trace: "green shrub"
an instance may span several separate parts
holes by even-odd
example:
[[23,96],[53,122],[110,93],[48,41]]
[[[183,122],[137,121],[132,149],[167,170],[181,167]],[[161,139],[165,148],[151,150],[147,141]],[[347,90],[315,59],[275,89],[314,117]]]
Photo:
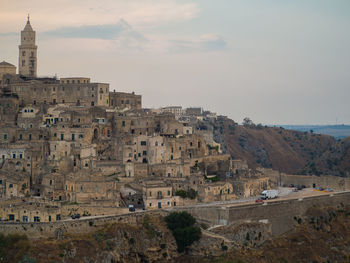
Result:
[[25,260],[32,260],[27,256],[26,255],[30,247],[30,243],[26,235],[12,234],[10,234],[6,236],[1,233],[0,234],[0,256],[1,262],[31,262]]
[[195,226],[196,221],[193,216],[186,212],[173,212],[164,218],[167,224],[167,227],[171,230],[176,241],[179,252],[184,252],[185,248],[189,246],[194,242],[200,239],[201,231],[199,227]]
[[181,190],[177,190],[175,193],[176,196],[180,196],[182,198],[186,198],[187,196],[187,192],[185,190],[179,189]]
[[187,197],[191,199],[195,199],[197,196],[197,192],[193,189],[192,188],[188,190],[187,193]]

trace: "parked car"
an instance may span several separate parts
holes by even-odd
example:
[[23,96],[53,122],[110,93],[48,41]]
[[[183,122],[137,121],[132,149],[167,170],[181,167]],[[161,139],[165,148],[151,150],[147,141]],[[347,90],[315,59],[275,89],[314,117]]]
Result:
[[70,217],[73,219],[79,219],[80,218],[80,214],[75,214]]
[[134,205],[129,205],[129,211],[131,212],[135,212],[135,208]]
[[255,202],[258,203],[263,203],[263,201],[260,197],[259,199],[256,199]]

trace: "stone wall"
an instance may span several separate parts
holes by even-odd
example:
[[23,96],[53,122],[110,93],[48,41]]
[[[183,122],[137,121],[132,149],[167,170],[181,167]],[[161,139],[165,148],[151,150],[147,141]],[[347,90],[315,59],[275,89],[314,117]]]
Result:
[[296,222],[294,216],[299,217],[304,215],[308,209],[315,206],[319,207],[323,206],[336,207],[342,204],[348,204],[350,199],[350,192],[344,192],[327,195],[297,199],[283,200],[270,202],[266,202],[263,204],[254,204],[238,206],[207,207],[207,206],[196,207],[176,208],[178,210],[187,211],[197,218],[212,225],[225,225],[248,222],[260,222],[271,223],[272,227],[272,235],[278,235],[290,230],[291,230]]
[[298,185],[302,186],[303,185],[310,188],[317,188],[321,187],[326,188],[331,188],[337,191],[343,191],[350,190],[350,178],[346,178],[334,176],[316,176],[294,175],[290,175],[282,173],[280,174],[269,174],[268,176],[272,182],[276,185],[284,186],[288,186],[292,184],[294,185]]
[[[0,232],[6,235],[11,233],[12,234],[17,233],[22,234],[26,234],[30,239],[49,238],[60,238],[67,233],[75,235],[84,234],[95,231],[100,227],[102,227],[108,224],[117,223],[124,223],[133,225],[137,225],[142,224],[145,213],[139,212],[115,216],[104,217],[91,219],[85,219],[83,218],[74,220],[54,222],[50,223],[18,223],[0,222]],[[165,213],[161,211],[151,213],[157,215],[165,215]]]

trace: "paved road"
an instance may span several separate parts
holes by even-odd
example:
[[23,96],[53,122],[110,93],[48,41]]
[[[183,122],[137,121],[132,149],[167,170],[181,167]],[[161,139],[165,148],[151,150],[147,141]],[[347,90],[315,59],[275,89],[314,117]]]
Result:
[[[292,188],[284,187],[279,187],[279,198],[265,201],[266,202],[271,202],[279,200],[285,200],[313,196],[326,195],[331,193],[316,191],[311,188],[306,188],[297,192],[293,192]],[[185,206],[174,207],[163,209],[169,211],[179,208],[184,207],[200,207],[223,206],[231,206],[237,204],[237,205],[244,204],[251,204],[256,202],[254,201],[260,197],[258,195],[253,197],[236,199],[227,201],[220,201],[208,203],[202,203]],[[90,216],[85,217],[81,217],[81,219],[93,219],[121,215],[119,214],[112,214],[108,215]],[[147,211],[140,209],[136,209],[137,211],[129,213],[143,213]],[[73,219],[69,218],[61,221],[72,221]],[[78,218],[73,220],[79,220]]]

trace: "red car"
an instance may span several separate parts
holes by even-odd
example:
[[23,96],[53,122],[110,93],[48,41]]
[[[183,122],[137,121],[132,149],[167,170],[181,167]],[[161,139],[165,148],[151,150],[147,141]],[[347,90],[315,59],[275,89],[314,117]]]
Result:
[[263,203],[263,200],[259,198],[258,200],[257,198],[255,202],[258,203]]

